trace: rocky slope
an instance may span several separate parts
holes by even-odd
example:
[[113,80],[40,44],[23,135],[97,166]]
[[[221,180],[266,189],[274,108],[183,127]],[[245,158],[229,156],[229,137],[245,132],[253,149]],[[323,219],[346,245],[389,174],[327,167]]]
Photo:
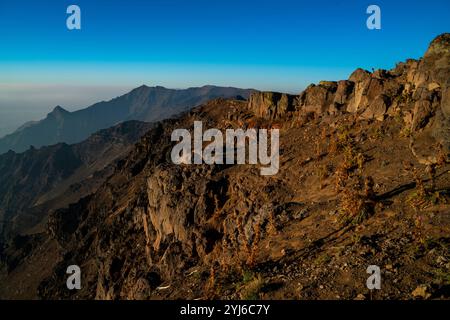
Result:
[[[444,34],[432,42],[424,58],[400,63],[392,70],[356,71],[346,81],[313,84],[298,96],[275,93],[255,93],[248,102],[221,99],[209,102],[176,119],[163,121],[148,132],[125,158],[117,164],[114,172],[98,190],[78,202],[51,214],[46,233],[22,238],[1,251],[4,258],[20,254],[17,265],[1,278],[3,284],[0,294],[4,297],[38,297],[46,299],[208,299],[212,298],[235,299],[449,299],[450,221],[449,106],[450,34]],[[263,177],[256,165],[173,165],[170,159],[172,131],[177,128],[192,129],[194,120],[202,120],[205,126],[224,130],[228,128],[280,128],[280,169],[278,175]],[[66,267],[72,264],[81,266],[83,283],[79,292],[66,289]],[[378,265],[382,271],[382,289],[370,293],[366,286],[368,265]]]
[[124,95],[106,102],[100,102],[79,111],[69,112],[58,106],[41,121],[26,124],[13,133],[0,139],[0,154],[12,150],[18,152],[26,151],[31,145],[37,148],[63,142],[70,144],[81,142],[96,131],[110,127],[124,121],[135,120],[150,122],[165,119],[212,99],[221,97],[226,98],[240,97],[246,99],[253,90],[249,90],[227,87],[206,86],[181,90],[168,89],[160,86],[154,87],[141,86]]
[[92,192],[96,187],[102,183],[111,172],[110,164],[116,159],[124,155],[141,136],[153,126],[147,122],[129,121],[108,129],[97,132],[81,143],[69,145],[63,143],[38,149],[32,148],[23,153],[9,152],[0,156],[0,216],[1,223],[0,239],[6,238],[10,235],[25,231],[41,222],[52,208],[58,208],[71,202],[75,202],[83,196]]

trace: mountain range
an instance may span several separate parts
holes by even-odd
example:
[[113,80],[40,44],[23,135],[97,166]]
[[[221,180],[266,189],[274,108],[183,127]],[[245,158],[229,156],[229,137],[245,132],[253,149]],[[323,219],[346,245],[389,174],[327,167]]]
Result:
[[143,85],[126,94],[109,101],[100,102],[81,110],[70,112],[58,105],[41,121],[26,123],[14,132],[0,139],[0,154],[12,150],[16,152],[23,152],[32,146],[37,148],[62,142],[70,144],[80,142],[96,131],[110,127],[124,121],[135,120],[146,122],[152,122],[165,119],[215,98],[236,98],[247,99],[254,90],[229,87],[205,86],[178,90],[165,88],[160,86],[150,87]]

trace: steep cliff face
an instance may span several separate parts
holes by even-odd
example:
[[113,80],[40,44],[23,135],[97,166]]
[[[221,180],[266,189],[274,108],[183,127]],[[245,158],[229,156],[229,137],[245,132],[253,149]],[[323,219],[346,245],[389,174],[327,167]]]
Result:
[[251,110],[258,116],[264,118],[272,119],[276,119],[280,118],[284,116],[289,112],[294,111],[293,102],[295,96],[287,94],[274,92],[259,92],[257,93],[253,93],[250,97],[248,107]]
[[[441,147],[417,150],[420,139],[446,143],[447,121],[447,104],[443,102],[446,66],[439,58],[448,36],[444,35],[433,42],[424,60],[401,63],[394,70],[370,72],[358,69],[346,81],[321,83],[309,87],[297,97],[274,93],[253,94],[249,102],[221,99],[208,102],[177,119],[163,121],[149,131],[116,166],[114,172],[96,192],[50,215],[46,234],[39,238],[38,249],[31,247],[33,266],[43,266],[50,251],[58,257],[49,274],[41,277],[37,292],[40,298],[87,299],[231,298],[350,299],[366,295],[367,266],[375,264],[385,269],[381,299],[412,299],[414,288],[425,285],[435,298],[448,298],[448,285],[440,275],[449,273],[450,192],[448,159]],[[172,149],[171,133],[178,128],[193,130],[193,121],[202,121],[205,127],[222,130],[246,126],[268,128],[280,125],[280,170],[276,176],[261,177],[258,165],[174,165],[169,157]],[[80,265],[83,276],[82,290],[72,291],[66,289],[66,267],[72,264]],[[21,271],[11,270],[10,279],[21,279]],[[423,160],[436,159],[437,165],[423,166]],[[28,265],[25,258],[21,270]],[[314,117],[303,117],[313,112]]]
[[447,156],[450,154],[450,101],[448,98],[448,93],[450,85],[450,34],[443,34],[434,40],[425,54],[424,58],[417,63],[413,63],[407,72],[407,81],[410,85],[406,92],[412,97],[414,105],[411,127],[411,149],[421,163],[427,164],[437,162],[436,152],[432,153],[438,145]]

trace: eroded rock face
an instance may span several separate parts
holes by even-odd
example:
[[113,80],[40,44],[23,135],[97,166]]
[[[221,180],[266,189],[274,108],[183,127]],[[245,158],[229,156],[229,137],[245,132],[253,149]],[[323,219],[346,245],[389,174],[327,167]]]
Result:
[[334,100],[336,91],[338,87],[337,83],[333,82],[322,82],[318,85],[312,85],[308,87],[305,91],[301,93],[299,98],[297,101],[297,109],[298,109],[304,112],[314,112],[318,114],[321,114],[330,110],[330,108],[334,107]]
[[[175,166],[158,168],[147,180],[148,207],[147,216],[155,233],[155,237],[151,244],[152,260],[159,259],[164,273],[168,277],[173,276],[177,269],[183,267],[183,261],[189,260],[182,257],[190,254],[194,257],[202,257],[211,251],[216,241],[220,240],[221,232],[214,226],[208,224],[210,219],[223,204],[228,186],[227,178],[215,177],[216,167],[206,166],[200,166],[193,171],[191,167]],[[173,254],[173,250],[177,251],[177,254]],[[179,262],[173,260],[179,258]]]
[[338,82],[338,84],[334,99],[334,103],[342,106],[343,105],[347,102],[351,95],[353,91],[354,87],[354,82],[345,80],[343,80]]
[[444,116],[448,118],[450,117],[450,88],[448,85],[442,92],[441,108]]
[[380,121],[382,121],[383,120],[389,106],[390,102],[389,98],[385,95],[384,94],[380,94],[373,99],[368,106],[361,115],[361,118],[366,119],[376,119]]
[[248,107],[251,110],[258,116],[263,118],[276,119],[280,118],[288,112],[294,111],[293,102],[295,96],[287,94],[274,92],[259,92],[257,93],[253,93],[250,97]]
[[412,82],[412,94],[415,99],[414,106],[413,120],[411,127],[411,149],[421,163],[426,164],[436,163],[442,154],[448,158],[450,154],[450,108],[449,104],[450,68],[450,34],[443,34],[432,41],[423,59],[409,69],[407,78]]

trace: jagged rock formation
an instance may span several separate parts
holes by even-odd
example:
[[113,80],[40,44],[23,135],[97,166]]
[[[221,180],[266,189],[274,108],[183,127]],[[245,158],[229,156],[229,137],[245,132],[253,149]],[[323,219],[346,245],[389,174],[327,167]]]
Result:
[[[20,248],[21,265],[2,279],[0,294],[5,295],[34,268],[50,270],[31,277],[37,294],[43,299],[127,299],[194,298],[350,299],[367,296],[366,267],[374,264],[383,268],[383,290],[376,299],[411,299],[415,287],[426,285],[436,298],[449,298],[445,276],[450,270],[448,250],[450,226],[450,205],[449,164],[436,147],[417,150],[420,140],[446,145],[447,120],[448,60],[440,60],[448,51],[448,34],[434,40],[423,60],[404,62],[391,71],[368,72],[358,68],[346,81],[321,83],[309,87],[297,97],[274,93],[253,94],[249,102],[223,99],[211,101],[176,119],[160,122],[145,135],[129,154],[116,164],[114,172],[94,193],[69,206],[50,215],[46,234],[41,234],[35,247],[26,246],[27,239],[21,239],[14,246]],[[268,128],[280,123],[280,171],[275,177],[262,177],[255,165],[174,165],[170,159],[172,130],[180,128],[191,130],[195,120],[202,120],[205,126],[222,130],[244,126]],[[66,267],[72,264],[80,265],[83,275],[82,290],[70,291],[65,287]],[[428,171],[421,163],[425,159],[440,162]],[[348,217],[348,210],[354,210],[353,223],[342,224]],[[0,253],[7,258],[14,245]],[[51,254],[53,264],[46,259]]]

